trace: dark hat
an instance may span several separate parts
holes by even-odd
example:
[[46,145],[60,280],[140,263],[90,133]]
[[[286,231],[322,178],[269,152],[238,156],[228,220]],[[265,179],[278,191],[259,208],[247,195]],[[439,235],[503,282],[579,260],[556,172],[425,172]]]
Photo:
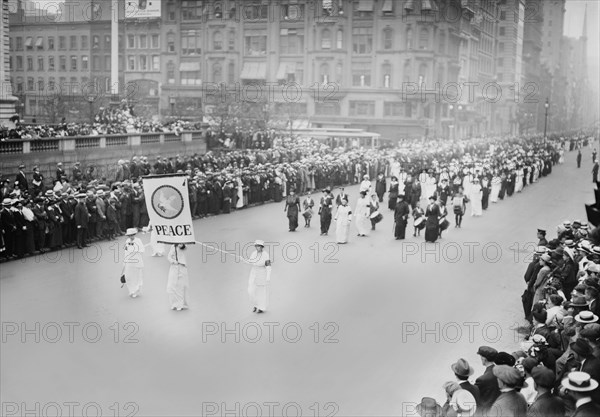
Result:
[[584,297],[580,296],[574,296],[569,303],[569,307],[587,307],[588,305]]
[[510,387],[514,387],[522,384],[523,380],[521,373],[517,369],[513,367],[508,365],[502,364],[503,365],[498,365],[493,368],[493,374],[500,380]]
[[580,337],[593,341],[600,339],[600,324],[596,323],[590,323],[585,325],[583,329],[581,329],[580,333]]
[[477,354],[485,358],[490,361],[494,361],[498,352],[497,350],[491,347],[486,346],[482,346],[478,349]]
[[577,340],[569,345],[572,351],[573,351],[581,356],[586,357],[588,357],[592,355],[592,349],[588,342],[582,338],[578,338]]
[[493,362],[497,365],[503,365],[514,366],[516,362],[515,358],[510,354],[506,352],[499,352],[496,356]]
[[544,310],[533,311],[532,315],[535,320],[540,323],[545,323],[545,322],[547,319],[547,312],[548,311]]
[[530,357],[528,357],[523,359],[521,363],[526,372],[531,373],[534,368],[539,364],[539,362],[536,358]]
[[547,367],[543,366],[536,366],[531,370],[531,374],[534,381],[538,386],[546,388],[551,388],[554,386],[555,378],[555,373]]
[[451,365],[451,368],[454,373],[459,376],[467,377],[473,375],[474,371],[474,370],[465,359],[460,358],[457,362]]
[[25,169],[25,165],[24,164],[20,164],[18,167],[18,169]]
[[421,403],[417,405],[416,410],[419,415],[423,417],[435,417],[442,416],[442,407],[437,403],[435,399],[429,397],[425,397],[421,399]]
[[541,229],[537,229],[537,232],[541,234],[546,235],[547,231],[546,233],[546,230]]

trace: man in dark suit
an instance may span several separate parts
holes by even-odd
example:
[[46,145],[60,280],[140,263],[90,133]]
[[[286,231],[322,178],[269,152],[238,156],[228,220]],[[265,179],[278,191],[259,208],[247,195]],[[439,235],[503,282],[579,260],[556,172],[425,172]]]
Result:
[[486,369],[483,375],[476,379],[475,386],[479,389],[480,395],[481,406],[479,409],[483,412],[489,410],[491,406],[500,394],[497,379],[493,372],[495,366],[494,361],[498,353],[496,349],[486,346],[481,346],[476,354],[480,355],[482,364]]
[[19,172],[17,173],[15,181],[15,185],[18,185],[19,189],[23,192],[27,192],[29,187],[28,182],[28,181],[24,172],[25,167],[26,166],[22,164],[18,166]]
[[327,235],[329,230],[332,218],[332,203],[333,197],[331,196],[331,192],[329,188],[327,188],[323,191],[324,195],[320,201],[320,208],[318,213],[320,216],[321,236]]
[[493,368],[493,374],[497,379],[500,394],[489,409],[488,416],[519,417],[526,416],[528,408],[527,402],[522,394],[516,388],[522,386],[523,378],[519,370],[509,365],[498,365]]
[[468,378],[474,374],[474,370],[469,364],[466,360],[461,358],[455,363],[451,365],[451,368],[454,373],[461,388],[466,390],[470,392],[473,396],[475,400],[477,408],[479,408],[481,403],[481,399],[480,395],[479,388],[468,381]]
[[343,186],[341,189],[340,187],[340,192],[336,197],[336,204],[338,208],[342,203],[342,200],[345,199],[348,201],[349,201],[349,197],[347,193],[345,193]]
[[598,382],[585,372],[572,372],[568,374],[567,378],[563,379],[561,384],[562,386],[561,391],[567,396],[575,401],[575,412],[572,417],[596,417],[600,415],[600,406],[593,402],[591,393],[598,388]]
[[79,249],[87,246],[86,242],[87,238],[87,231],[90,214],[89,214],[86,203],[86,194],[81,193],[76,196],[78,201],[75,210],[74,216],[76,224],[77,230],[77,245]]
[[531,373],[534,383],[534,388],[537,393],[535,400],[528,410],[527,417],[565,417],[565,407],[563,401],[551,392],[554,385],[555,375],[552,370],[543,366],[537,366],[532,369]]
[[538,246],[548,246],[548,242],[546,238],[546,231],[541,229],[537,229]]
[[[579,338],[574,342],[570,344],[570,345],[575,361],[581,364],[577,370],[588,373],[593,380],[600,381],[600,359],[593,356],[593,351],[591,346],[584,338]],[[589,393],[594,399],[596,401],[600,400],[600,388],[599,387]]]
[[58,162],[57,164],[56,175],[56,180],[58,180],[60,181],[63,176],[66,176],[66,172],[64,171],[62,162]]

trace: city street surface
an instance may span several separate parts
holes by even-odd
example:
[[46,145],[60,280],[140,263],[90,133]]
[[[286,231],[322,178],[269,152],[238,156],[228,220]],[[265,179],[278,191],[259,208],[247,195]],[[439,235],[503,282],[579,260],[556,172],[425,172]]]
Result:
[[[349,245],[336,245],[334,224],[328,237],[320,237],[318,216],[306,230],[301,217],[298,231],[289,233],[283,201],[195,221],[196,238],[209,246],[188,246],[191,300],[189,311],[170,311],[165,291],[169,264],[165,258],[151,257],[151,246],[146,246],[144,290],[140,299],[130,299],[119,283],[124,238],[92,245],[86,252],[71,249],[0,265],[2,404],[52,409],[51,402],[66,410],[87,408],[88,415],[118,415],[159,416],[228,415],[378,416],[411,415],[423,396],[432,396],[444,403],[443,383],[454,378],[449,365],[464,356],[475,368],[475,378],[484,372],[476,352],[481,344],[512,352],[517,350],[521,336],[516,329],[524,324],[520,296],[524,288],[523,275],[536,243],[536,228],[547,228],[551,237],[562,220],[586,219],[584,204],[594,201],[589,158],[578,171],[574,152],[565,154],[565,165],[554,167],[552,174],[518,194],[492,205],[481,218],[472,218],[468,207],[462,229],[455,229],[452,213],[448,217],[452,225],[437,244],[425,244],[423,237],[412,238],[412,220],[405,241],[393,240],[393,216],[384,199],[384,219],[368,237],[358,238],[353,223]],[[247,294],[249,266],[211,248],[215,247],[249,257],[254,239],[265,239],[273,264],[270,310],[260,316],[252,313]],[[348,189],[354,209],[358,189]],[[148,234],[139,236],[147,244]]]

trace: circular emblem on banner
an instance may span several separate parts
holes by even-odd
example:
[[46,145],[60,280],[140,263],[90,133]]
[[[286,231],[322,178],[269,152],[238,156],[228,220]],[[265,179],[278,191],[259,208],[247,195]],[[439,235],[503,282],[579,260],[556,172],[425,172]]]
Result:
[[168,185],[164,185],[157,188],[152,195],[151,201],[154,211],[163,218],[168,219],[172,219],[178,216],[183,210],[184,204],[183,197],[179,190],[172,186]]

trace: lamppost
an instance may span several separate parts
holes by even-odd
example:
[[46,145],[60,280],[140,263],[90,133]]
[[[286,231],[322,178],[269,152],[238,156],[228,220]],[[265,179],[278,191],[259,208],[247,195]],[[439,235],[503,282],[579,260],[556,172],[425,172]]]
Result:
[[176,101],[174,96],[173,98],[172,95],[169,99],[169,103],[171,108],[171,117],[175,116],[174,115],[174,110]]
[[546,139],[547,135],[547,129],[548,115],[549,103],[549,99],[547,98],[544,105],[545,109],[545,116],[544,135],[544,140]]

